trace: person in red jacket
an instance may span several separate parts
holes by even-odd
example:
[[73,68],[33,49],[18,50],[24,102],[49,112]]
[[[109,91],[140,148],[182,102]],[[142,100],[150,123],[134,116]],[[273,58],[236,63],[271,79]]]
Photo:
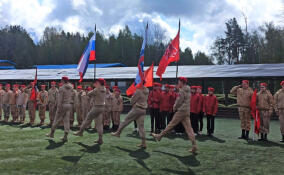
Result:
[[160,99],[160,107],[159,105],[160,111],[160,121],[159,125],[160,123],[159,129],[164,130],[166,126],[166,118],[167,120],[169,119],[170,109],[170,103],[171,93],[169,91],[170,88],[168,84],[166,84],[165,86],[164,84],[165,90],[161,92]]
[[169,85],[170,100],[169,101],[169,117],[167,119],[167,125],[169,124],[172,119],[174,114],[173,107],[175,102],[177,98],[177,93],[175,91],[175,86],[173,85]]
[[151,118],[151,132],[158,132],[159,126],[159,109],[160,97],[159,99],[160,93],[160,84],[158,83],[153,83],[153,90],[149,93],[148,100],[149,109]]
[[217,98],[214,94],[214,88],[210,87],[208,89],[208,94],[209,95],[205,96],[204,101],[203,109],[205,116],[206,114],[207,120],[207,132],[208,136],[211,136],[214,132],[214,122],[216,114],[218,110],[218,100]]
[[198,133],[199,128],[198,125],[198,121],[199,115],[198,117],[199,111],[199,94],[196,93],[197,86],[196,88],[196,86],[192,86],[191,88],[191,92],[190,107],[190,116],[192,127],[193,129],[195,134],[197,135]]
[[199,94],[198,112],[197,110],[198,114],[198,118],[199,128],[198,127],[199,134],[202,134],[203,126],[203,113],[204,115],[203,109],[204,95],[202,93],[202,86],[197,86],[197,91],[196,89],[198,96]]

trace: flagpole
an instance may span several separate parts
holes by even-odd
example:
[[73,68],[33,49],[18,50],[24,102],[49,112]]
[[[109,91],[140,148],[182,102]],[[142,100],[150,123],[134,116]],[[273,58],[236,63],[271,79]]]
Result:
[[[94,81],[96,78],[96,58],[94,61]],[[95,31],[94,35],[96,35],[96,23],[95,26]]]
[[[178,61],[176,61],[176,82],[178,82],[178,65],[179,67]],[[179,21],[179,27],[178,32],[180,32],[180,18]],[[178,47],[178,49],[179,49],[179,48]],[[179,51],[178,50],[178,52],[179,52]]]

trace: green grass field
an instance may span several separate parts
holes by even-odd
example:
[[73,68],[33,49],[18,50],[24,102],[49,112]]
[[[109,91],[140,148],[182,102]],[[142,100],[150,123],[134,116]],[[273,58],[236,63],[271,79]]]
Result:
[[148,115],[145,124],[147,132],[147,140],[148,148],[145,150],[138,149],[136,146],[140,141],[139,137],[132,134],[133,123],[125,129],[120,139],[112,137],[109,133],[104,134],[104,145],[98,146],[93,143],[97,137],[97,133],[85,132],[83,137],[76,137],[70,134],[68,143],[63,144],[59,139],[63,134],[62,130],[58,129],[55,134],[55,139],[51,140],[45,137],[45,134],[49,132],[51,128],[43,127],[33,127],[17,125],[0,124],[0,174],[18,175],[27,174],[79,174],[102,175],[113,175],[120,174],[141,175],[152,174],[156,175],[169,174],[178,174],[183,175],[200,174],[218,175],[222,174],[231,175],[247,174],[256,175],[284,174],[284,144],[279,142],[280,136],[279,121],[271,121],[271,134],[268,136],[270,141],[266,143],[240,140],[236,139],[240,134],[239,120],[233,119],[216,119],[216,132],[214,137],[201,136],[197,137],[199,150],[197,155],[189,154],[190,143],[186,137],[180,137],[170,136],[157,143],[149,136],[150,121]]

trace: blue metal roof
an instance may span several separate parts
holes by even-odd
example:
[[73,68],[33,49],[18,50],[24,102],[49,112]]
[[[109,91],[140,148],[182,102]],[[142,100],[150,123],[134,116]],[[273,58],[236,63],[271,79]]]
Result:
[[9,60],[0,60],[0,63],[8,63],[14,65],[15,65],[17,64]]
[[[76,64],[68,64],[66,65],[36,65],[33,67],[37,67],[39,69],[73,69],[77,68],[78,65]],[[96,64],[96,68],[100,68],[117,67],[125,67],[127,66],[121,63],[115,63],[105,64],[101,63],[103,64]],[[89,63],[88,68],[94,68],[94,64],[90,64]]]
[[13,66],[0,66],[0,70],[14,69],[16,68]]

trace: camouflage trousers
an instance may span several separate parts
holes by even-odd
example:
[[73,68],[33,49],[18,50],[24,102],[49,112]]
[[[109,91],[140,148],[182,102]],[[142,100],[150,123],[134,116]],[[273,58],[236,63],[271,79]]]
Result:
[[120,123],[120,111],[113,111],[112,114],[112,123],[115,125],[119,125]]
[[21,124],[22,123],[26,122],[25,121],[26,113],[26,106],[22,105],[18,105],[17,107],[18,107],[19,116]]
[[45,116],[46,112],[46,105],[38,105],[39,115],[39,117],[41,121],[41,122],[39,123],[44,124],[45,119],[46,115]]
[[251,110],[249,108],[243,107],[239,107],[239,115],[241,122],[241,129],[243,130],[250,131],[251,123]]
[[284,135],[284,109],[280,109],[279,111],[279,115],[280,129],[282,135]]
[[259,110],[260,120],[260,133],[268,134],[269,133],[270,123],[270,118],[271,114],[270,114],[269,110]]
[[33,101],[28,101],[28,110],[29,116],[30,124],[34,124],[35,118],[36,108]]
[[3,107],[2,109],[3,104],[1,102],[0,104],[0,120],[2,119],[2,115]]
[[70,126],[73,126],[75,118],[75,108],[73,107],[71,111],[70,118]]
[[103,122],[104,126],[110,126],[110,120],[112,116],[112,112],[110,111],[106,111],[105,109],[103,117]]
[[11,105],[10,104],[11,113],[13,122],[17,122],[19,117],[19,112],[17,106],[18,105],[13,105],[15,104]]
[[82,126],[81,125],[83,121],[82,114],[82,110],[80,106],[81,105],[76,105],[75,107],[76,113],[76,117],[78,124],[78,126]]
[[5,120],[8,120],[10,115],[10,105],[8,104],[3,104],[3,108],[4,116]]
[[67,134],[69,133],[70,129],[70,116],[73,106],[74,105],[68,104],[63,104],[62,107],[62,109],[57,108],[55,119],[51,129],[54,132],[58,125],[59,126],[62,121],[63,121],[64,128],[64,132]]

